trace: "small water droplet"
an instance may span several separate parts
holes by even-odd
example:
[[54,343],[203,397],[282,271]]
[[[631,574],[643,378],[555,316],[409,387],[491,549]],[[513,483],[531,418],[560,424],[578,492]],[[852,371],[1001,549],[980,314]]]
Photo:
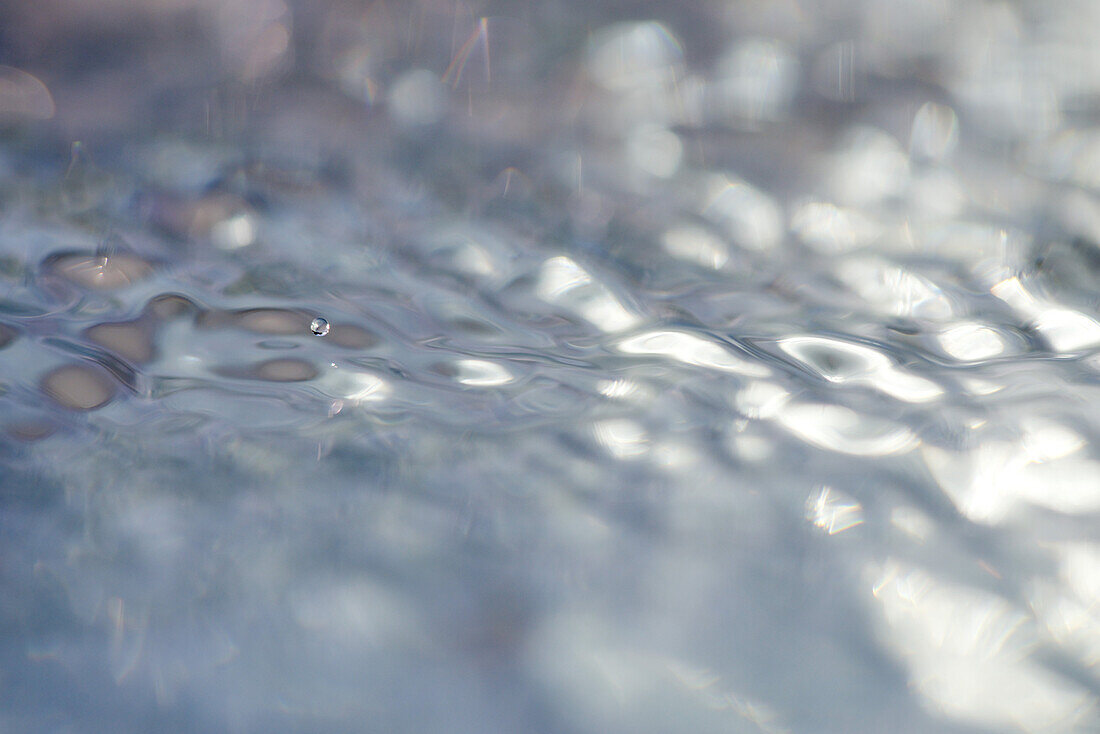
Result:
[[322,337],[328,334],[330,330],[330,325],[327,320],[321,317],[316,317],[311,323],[310,328],[313,334]]

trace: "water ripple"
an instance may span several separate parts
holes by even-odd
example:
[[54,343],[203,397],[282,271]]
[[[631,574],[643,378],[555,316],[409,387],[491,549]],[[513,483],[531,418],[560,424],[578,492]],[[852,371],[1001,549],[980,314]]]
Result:
[[0,731],[267,731],[816,732],[1084,732],[1100,728],[1100,443],[1100,134],[1100,18],[1094,4],[937,2],[609,3],[352,3],[323,0],[161,3],[27,3],[0,11],[0,627]]

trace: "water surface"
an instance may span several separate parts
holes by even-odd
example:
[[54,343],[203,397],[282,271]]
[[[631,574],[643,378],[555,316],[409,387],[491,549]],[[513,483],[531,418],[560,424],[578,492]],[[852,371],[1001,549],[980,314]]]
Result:
[[1100,640],[1100,371],[1099,26],[1094,2],[517,3],[117,2],[96,10],[65,0],[0,8],[0,730],[19,732],[1097,732]]

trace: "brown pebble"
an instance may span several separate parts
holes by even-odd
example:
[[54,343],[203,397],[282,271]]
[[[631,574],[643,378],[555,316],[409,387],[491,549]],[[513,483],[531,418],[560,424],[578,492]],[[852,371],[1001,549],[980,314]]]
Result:
[[195,304],[185,297],[174,294],[164,294],[155,297],[148,302],[145,308],[145,313],[157,319],[166,320],[181,316],[196,309]]
[[254,309],[237,312],[237,322],[240,327],[256,333],[275,335],[284,335],[303,334],[307,333],[311,319],[303,313],[281,309]]
[[49,90],[39,79],[24,71],[8,66],[0,66],[0,122],[24,122],[34,120],[47,120],[54,116],[56,108]]
[[474,335],[487,335],[500,333],[500,329],[493,325],[474,318],[458,317],[450,321],[450,325],[457,330]]
[[317,376],[318,370],[311,364],[302,360],[290,359],[275,359],[257,365],[253,373],[257,379],[279,382],[292,382],[310,380]]
[[41,389],[50,397],[64,407],[76,410],[91,410],[101,407],[111,400],[115,392],[114,382],[100,370],[84,365],[75,364],[60,367],[52,371],[42,378]]
[[286,309],[268,308],[259,308],[231,312],[219,311],[208,311],[201,314],[198,320],[200,326],[208,328],[217,328],[236,327],[259,334],[284,336],[309,334],[309,325],[312,317],[304,313]]
[[212,193],[197,199],[182,197],[164,193],[151,193],[142,197],[143,212],[154,225],[181,239],[204,238],[210,235],[212,230],[217,224],[238,214],[251,212],[246,202],[239,197],[225,193]]
[[54,256],[47,261],[47,268],[69,281],[80,286],[96,290],[110,290],[124,287],[147,277],[153,272],[152,265],[138,256],[128,253],[118,253],[107,255],[100,255],[81,253]]
[[0,350],[13,341],[17,333],[13,328],[0,324]]
[[329,341],[341,347],[356,349],[362,349],[374,344],[377,340],[374,334],[359,326],[348,324],[333,325],[329,334]]
[[221,193],[209,195],[191,205],[187,227],[188,232],[191,236],[208,237],[216,225],[238,214],[250,212],[250,209],[242,199],[233,195]]
[[151,330],[142,320],[132,322],[99,324],[86,330],[85,334],[91,341],[112,351],[123,359],[137,363],[149,362],[154,356],[154,348]]
[[43,421],[30,421],[26,422],[9,425],[6,430],[9,436],[19,441],[28,442],[32,442],[44,439],[53,434],[56,428],[52,425]]

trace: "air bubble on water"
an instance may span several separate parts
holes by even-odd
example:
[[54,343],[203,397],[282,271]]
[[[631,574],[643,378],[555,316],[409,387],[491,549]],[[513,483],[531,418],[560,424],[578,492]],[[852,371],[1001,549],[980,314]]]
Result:
[[327,320],[322,317],[317,317],[311,322],[310,327],[311,331],[314,335],[323,337],[329,333],[331,327]]

